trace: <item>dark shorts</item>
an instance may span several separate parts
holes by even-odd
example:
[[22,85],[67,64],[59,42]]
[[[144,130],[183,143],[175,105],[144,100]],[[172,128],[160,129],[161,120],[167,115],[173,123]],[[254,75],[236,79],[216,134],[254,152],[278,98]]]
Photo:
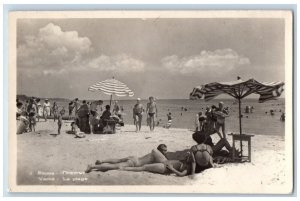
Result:
[[148,113],[149,115],[149,117],[154,117],[155,113]]

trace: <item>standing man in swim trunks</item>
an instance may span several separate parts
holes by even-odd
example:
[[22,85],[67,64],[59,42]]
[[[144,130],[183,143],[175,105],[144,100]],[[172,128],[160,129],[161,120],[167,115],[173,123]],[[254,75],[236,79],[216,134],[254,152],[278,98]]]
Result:
[[147,103],[146,113],[148,114],[149,119],[149,123],[150,131],[153,131],[155,126],[155,116],[157,119],[157,115],[158,111],[157,113],[158,109],[157,111],[156,101],[155,103],[153,96],[149,97],[149,103]]
[[141,129],[142,118],[144,110],[144,108],[142,104],[140,103],[141,99],[139,98],[137,98],[137,102],[134,106],[133,111],[133,115],[134,123],[136,126],[136,132],[140,131]]

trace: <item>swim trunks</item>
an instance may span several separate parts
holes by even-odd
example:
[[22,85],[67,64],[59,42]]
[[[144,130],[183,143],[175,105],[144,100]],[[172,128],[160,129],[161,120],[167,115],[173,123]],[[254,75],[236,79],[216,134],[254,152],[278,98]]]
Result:
[[156,113],[148,113],[150,117],[154,117],[154,114]]

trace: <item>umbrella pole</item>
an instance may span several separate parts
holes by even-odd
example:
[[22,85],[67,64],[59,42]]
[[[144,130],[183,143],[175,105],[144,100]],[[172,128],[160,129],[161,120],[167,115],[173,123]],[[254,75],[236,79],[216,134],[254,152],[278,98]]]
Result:
[[110,100],[110,107],[111,105],[112,99],[112,95],[111,93]]
[[[242,128],[241,119],[242,118],[241,114],[242,116],[241,111],[241,99],[240,98],[238,99],[239,105],[239,119],[240,133],[241,136],[242,132]],[[242,140],[240,140],[240,149],[242,155]]]

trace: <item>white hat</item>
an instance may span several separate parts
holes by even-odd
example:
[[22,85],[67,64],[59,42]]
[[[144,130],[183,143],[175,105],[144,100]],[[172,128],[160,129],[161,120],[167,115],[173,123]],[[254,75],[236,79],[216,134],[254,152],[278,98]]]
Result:
[[138,101],[141,101],[141,98],[137,98]]

